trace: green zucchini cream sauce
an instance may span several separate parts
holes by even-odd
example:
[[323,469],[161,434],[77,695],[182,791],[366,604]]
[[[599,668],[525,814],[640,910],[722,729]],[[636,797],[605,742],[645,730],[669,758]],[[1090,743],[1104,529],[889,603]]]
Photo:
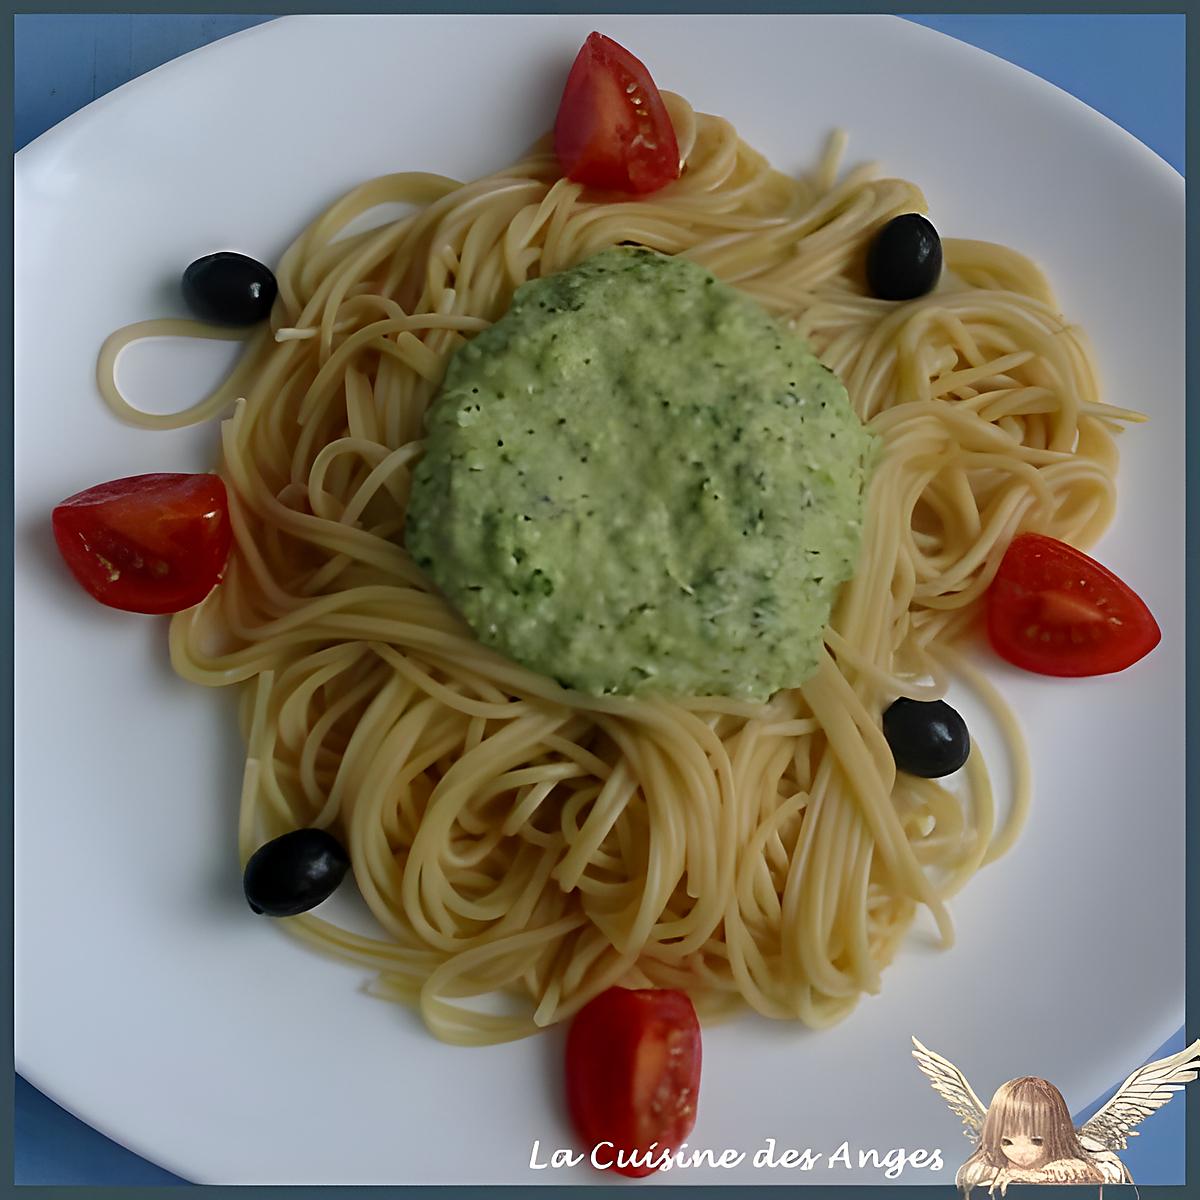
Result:
[[615,248],[518,289],[506,316],[457,350],[428,416],[426,451],[415,472],[405,528],[408,550],[485,644],[568,687],[592,694],[646,692],[766,699],[779,688],[798,686],[813,672],[838,586],[853,574],[862,536],[865,490],[876,442],[853,413],[841,382],[813,356],[802,339],[781,326],[754,302],[688,260],[637,248]]

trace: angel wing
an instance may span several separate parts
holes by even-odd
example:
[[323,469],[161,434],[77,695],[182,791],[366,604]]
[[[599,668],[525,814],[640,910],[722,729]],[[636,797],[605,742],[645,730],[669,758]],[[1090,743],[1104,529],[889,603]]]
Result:
[[1090,1151],[1094,1148],[1114,1151],[1126,1148],[1128,1138],[1139,1134],[1132,1128],[1164,1105],[1200,1072],[1200,1038],[1177,1054],[1149,1063],[1130,1075],[1106,1104],[1078,1130],[1078,1138]]
[[912,1053],[920,1070],[928,1077],[934,1089],[947,1103],[950,1108],[962,1121],[965,1127],[964,1135],[973,1140],[981,1133],[986,1111],[961,1071],[945,1058],[929,1050],[913,1036],[912,1041],[915,1048]]

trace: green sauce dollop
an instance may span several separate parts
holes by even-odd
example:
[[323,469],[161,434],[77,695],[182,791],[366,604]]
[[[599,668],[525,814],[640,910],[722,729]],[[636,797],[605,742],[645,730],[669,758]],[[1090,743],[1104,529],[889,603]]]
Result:
[[865,489],[876,444],[849,406],[844,386],[806,347],[751,300],[691,262],[641,249],[615,248],[518,289],[507,315],[456,351],[427,420],[427,450],[415,473],[406,526],[406,545],[483,642],[528,667],[588,694],[654,692],[764,699],[779,689],[799,685],[813,672],[837,587],[853,573],[861,542]]

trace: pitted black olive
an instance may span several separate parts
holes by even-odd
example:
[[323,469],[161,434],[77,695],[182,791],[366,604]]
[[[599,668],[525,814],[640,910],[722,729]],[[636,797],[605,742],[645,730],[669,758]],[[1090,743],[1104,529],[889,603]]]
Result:
[[203,320],[235,325],[250,325],[268,318],[277,293],[277,282],[269,268],[253,259],[235,252],[223,251],[197,259],[186,268],[181,282],[185,300],[194,313]]
[[881,228],[870,245],[867,260],[867,279],[872,295],[885,300],[907,300],[927,294],[936,286],[941,273],[943,256],[940,238],[934,226],[921,214],[909,213],[894,218]]
[[253,911],[279,917],[295,915],[313,908],[329,897],[341,882],[350,864],[349,856],[338,840],[324,829],[304,828],[292,831],[265,843],[248,859],[243,878],[245,896]]
[[970,738],[965,722],[956,710],[942,700],[925,702],[900,697],[883,713],[883,731],[899,770],[926,778],[939,778],[957,771],[965,764],[970,752]]

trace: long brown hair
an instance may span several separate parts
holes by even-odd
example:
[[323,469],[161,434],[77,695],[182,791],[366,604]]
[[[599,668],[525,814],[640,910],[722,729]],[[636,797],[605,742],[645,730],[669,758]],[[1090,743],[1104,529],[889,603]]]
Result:
[[1095,1172],[1097,1182],[1103,1177],[1079,1141],[1066,1103],[1058,1089],[1044,1078],[1022,1077],[1003,1084],[994,1095],[987,1111],[978,1148],[968,1161],[970,1165],[981,1161],[998,1169],[1010,1165],[1001,1146],[1002,1138],[1019,1134],[1043,1139],[1041,1161],[1028,1168],[1034,1170],[1056,1160],[1076,1159]]

